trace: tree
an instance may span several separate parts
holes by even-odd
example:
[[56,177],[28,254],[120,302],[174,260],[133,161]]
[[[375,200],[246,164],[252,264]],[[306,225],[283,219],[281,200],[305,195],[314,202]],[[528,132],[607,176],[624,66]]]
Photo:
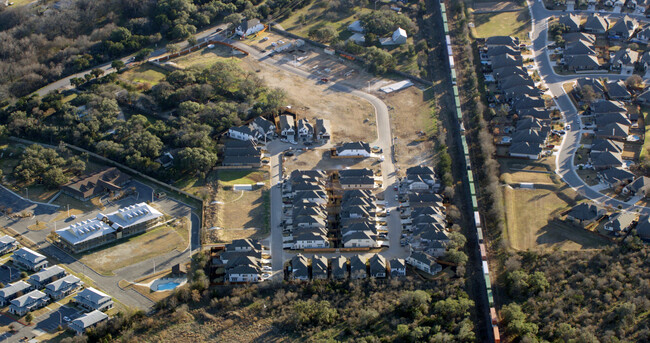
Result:
[[336,31],[333,27],[329,26],[325,26],[318,28],[312,28],[309,32],[309,38],[318,41],[322,42],[327,43],[331,42],[337,35]]
[[187,41],[189,45],[190,46],[194,46],[198,44],[198,39],[197,41],[196,37],[192,36],[187,39]]
[[56,188],[61,186],[69,182],[69,178],[65,176],[64,171],[60,168],[52,168],[48,170],[43,174],[43,180],[46,185],[52,188]]
[[625,83],[628,88],[643,88],[644,84],[644,82],[642,78],[638,75],[632,75],[626,79]]
[[396,64],[395,58],[388,52],[373,46],[373,47],[368,48],[364,56],[366,60],[366,65],[371,72],[378,74],[383,74],[395,68]]
[[25,317],[25,321],[28,323],[31,323],[33,319],[33,314],[30,312],[28,312]]
[[242,15],[238,13],[232,13],[224,18],[224,22],[229,24],[229,27],[232,29],[236,28],[243,20],[244,19]]
[[580,93],[582,101],[586,103],[590,103],[597,99],[597,95],[592,86],[588,85],[581,86]]
[[427,313],[429,308],[429,304],[431,301],[431,296],[426,292],[422,290],[418,290],[414,291],[408,291],[403,293],[400,297],[398,301],[398,309],[403,313],[414,319],[418,318]]
[[94,68],[91,72],[92,75],[96,78],[97,78],[104,74],[104,70],[103,70],[99,68]]
[[136,54],[135,59],[137,61],[142,61],[147,60],[150,55],[153,51],[153,49],[147,48],[141,50]]
[[466,254],[462,251],[454,249],[449,249],[446,253],[446,258],[447,260],[460,266],[464,265],[468,260],[468,258]]
[[110,35],[110,40],[114,42],[121,42],[129,40],[132,36],[132,35],[129,29],[122,27],[118,27],[118,28],[112,31]]
[[190,170],[196,173],[205,173],[211,169],[215,165],[217,161],[217,155],[213,153],[209,152],[202,148],[191,148],[189,147],[182,150],[178,153],[178,161],[180,167],[185,170]]
[[544,274],[545,273],[539,272],[541,271],[537,271],[535,272],[529,276],[528,281],[529,286],[531,291],[534,293],[544,292],[547,288],[548,289],[550,285]]
[[87,81],[83,78],[79,77],[74,77],[70,79],[71,86],[72,84],[76,89]]
[[411,36],[416,30],[416,26],[409,17],[391,10],[379,10],[377,11],[373,11],[363,15],[360,18],[361,23],[366,32],[369,32],[381,37],[381,36],[390,35],[399,27],[407,31]]
[[171,43],[167,45],[166,48],[169,53],[175,53],[179,51],[180,49],[178,45],[179,44],[175,44]]
[[119,60],[115,60],[111,62],[111,67],[117,70],[118,72],[125,67],[125,63],[123,61]]

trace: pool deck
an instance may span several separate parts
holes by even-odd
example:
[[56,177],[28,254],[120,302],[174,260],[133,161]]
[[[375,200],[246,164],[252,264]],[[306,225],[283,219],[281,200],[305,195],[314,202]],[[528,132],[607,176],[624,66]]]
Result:
[[[170,283],[176,283],[178,284],[175,288],[184,284],[188,282],[186,277],[165,277],[167,278],[162,278],[156,279],[148,283],[138,284],[137,285],[148,287],[153,291],[159,291],[158,287],[165,284]],[[172,290],[173,288],[169,289],[166,290]],[[164,291],[165,290],[160,290],[160,291]]]

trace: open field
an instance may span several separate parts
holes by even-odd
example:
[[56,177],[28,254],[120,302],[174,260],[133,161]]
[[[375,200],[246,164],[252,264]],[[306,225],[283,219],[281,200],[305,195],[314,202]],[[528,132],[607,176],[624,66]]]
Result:
[[559,249],[567,251],[589,249],[598,249],[606,246],[609,242],[604,239],[565,222],[555,219],[563,211],[574,205],[578,196],[570,187],[543,189],[516,189],[506,186],[504,190],[504,195],[506,223],[506,237],[510,247],[515,250],[523,251],[528,250],[546,250]]
[[[438,129],[440,125],[437,118],[432,115],[433,109],[430,102],[425,99],[425,92],[416,87],[412,86],[407,89],[381,96],[382,100],[386,103],[389,108],[391,120],[391,130],[394,137],[398,137],[395,143],[395,154],[397,165],[404,169],[416,165],[435,165],[435,156],[434,145],[431,138],[438,134]],[[426,135],[421,138],[428,138],[423,141],[418,141],[419,136],[418,131],[422,131]],[[385,158],[389,158],[390,152],[384,152]]]
[[644,119],[645,127],[644,142],[640,152],[639,159],[647,159],[650,152],[650,107],[645,106],[641,108],[641,113]]
[[530,29],[530,16],[528,10],[526,9],[516,12],[491,13],[477,14],[474,15],[474,20],[475,28],[472,29],[472,32],[476,38],[486,38],[492,36],[506,35],[507,36],[515,36],[522,40],[527,40]]
[[310,29],[315,28],[319,28],[325,26],[332,26],[339,34],[339,38],[346,39],[345,33],[348,26],[362,15],[371,11],[371,8],[356,7],[350,10],[346,13],[339,13],[333,10],[328,9],[328,3],[324,0],[318,0],[305,7],[291,12],[291,15],[282,19],[279,23],[285,30],[301,36],[307,37]]
[[177,65],[186,68],[194,67],[205,68],[210,66],[219,60],[228,59],[238,59],[243,57],[243,55],[232,55],[232,49],[222,45],[217,45],[212,49],[204,48],[200,50],[181,57],[176,58],[170,61]]
[[147,64],[143,64],[132,69],[126,71],[120,74],[120,78],[135,83],[145,84],[150,86],[154,86],[164,79],[166,75],[166,71],[164,69]]
[[302,169],[308,170],[312,169],[333,170],[338,170],[348,168],[367,168],[375,170],[380,170],[380,163],[378,159],[374,158],[360,159],[362,158],[331,158],[329,149],[311,149],[307,151],[299,151],[293,156],[289,156],[285,157],[283,165],[286,175],[290,174],[293,170]]
[[183,251],[187,246],[187,237],[181,237],[175,229],[166,225],[162,225],[143,234],[128,238],[106,247],[82,256],[79,260],[99,273],[105,275],[112,275],[113,271],[128,266],[174,250]]
[[259,182],[267,182],[269,177],[268,172],[261,170],[219,170],[218,173],[218,178],[220,185],[225,186],[231,186],[237,184],[255,184]]

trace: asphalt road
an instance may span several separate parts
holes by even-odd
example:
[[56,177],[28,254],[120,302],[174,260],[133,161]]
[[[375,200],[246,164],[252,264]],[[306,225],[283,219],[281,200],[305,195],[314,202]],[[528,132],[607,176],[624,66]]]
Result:
[[[580,138],[582,134],[581,123],[577,110],[562,87],[564,83],[574,81],[582,77],[592,77],[597,78],[606,77],[610,80],[626,79],[629,75],[599,74],[557,75],[553,69],[547,51],[548,19],[553,16],[558,16],[567,12],[547,10],[540,1],[529,1],[529,8],[533,19],[531,36],[536,64],[540,75],[551,92],[556,98],[556,104],[563,114],[566,121],[572,127],[567,132],[561,145],[556,161],[556,173],[571,187],[581,195],[596,202],[606,206],[618,207],[624,210],[650,214],[650,208],[626,203],[606,196],[589,186],[578,176],[574,162],[574,155],[580,143]],[[626,14],[612,13],[604,14],[604,16],[612,18],[621,18]],[[628,15],[644,22],[648,22],[648,18],[642,15]],[[581,14],[594,13],[585,11],[573,11],[572,13]]]

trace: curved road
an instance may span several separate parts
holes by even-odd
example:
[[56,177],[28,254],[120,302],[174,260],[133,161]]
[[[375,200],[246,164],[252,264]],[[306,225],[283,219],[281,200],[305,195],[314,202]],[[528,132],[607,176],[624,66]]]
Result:
[[[592,77],[596,78],[605,77],[611,80],[626,79],[627,75],[602,74],[558,75],[553,69],[546,50],[548,33],[548,19],[554,16],[558,16],[568,12],[558,11],[551,11],[545,8],[541,1],[528,1],[532,19],[532,30],[530,36],[533,43],[534,58],[540,75],[556,99],[556,104],[565,117],[567,124],[571,124],[571,130],[567,131],[556,159],[556,173],[561,176],[564,181],[581,195],[600,204],[629,211],[634,211],[644,214],[650,214],[650,208],[626,203],[604,195],[586,184],[577,174],[574,163],[574,155],[580,144],[580,138],[582,134],[581,123],[577,110],[562,87],[564,83],[574,81],[582,77]],[[625,14],[618,13],[607,13],[601,15],[612,18],[622,18]],[[644,15],[628,15],[639,20],[648,21]],[[572,11],[577,14],[594,12],[580,11]]]

